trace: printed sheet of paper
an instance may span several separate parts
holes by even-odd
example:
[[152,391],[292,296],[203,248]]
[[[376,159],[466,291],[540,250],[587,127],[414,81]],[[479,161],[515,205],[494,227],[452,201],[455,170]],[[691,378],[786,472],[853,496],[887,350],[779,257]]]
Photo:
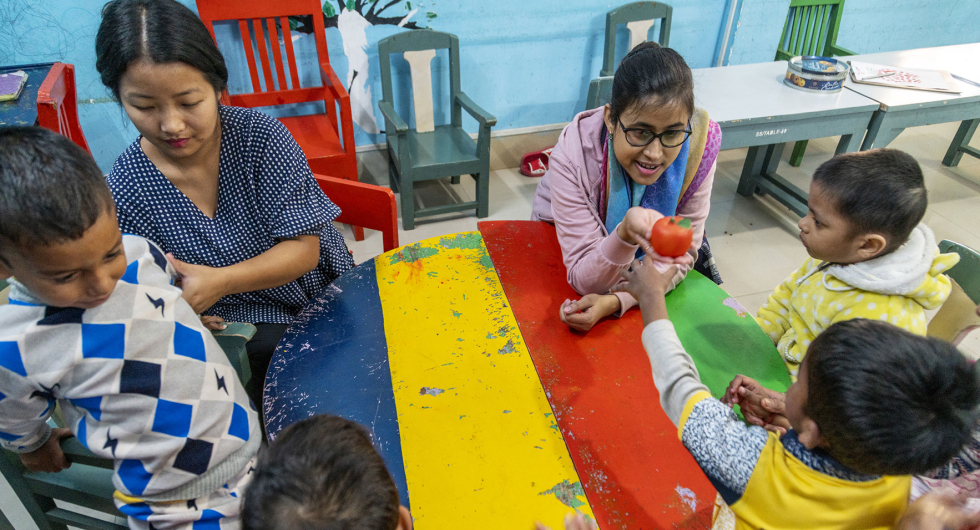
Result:
[[852,78],[855,82],[903,88],[938,91],[959,92],[955,87],[948,72],[941,70],[935,70],[900,67],[850,61]]

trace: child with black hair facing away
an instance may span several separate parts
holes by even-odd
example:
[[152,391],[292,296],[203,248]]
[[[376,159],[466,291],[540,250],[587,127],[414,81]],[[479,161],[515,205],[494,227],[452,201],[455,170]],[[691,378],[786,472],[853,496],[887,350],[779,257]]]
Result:
[[808,214],[799,222],[800,238],[811,258],[773,291],[755,319],[775,343],[793,378],[811,342],[833,323],[860,317],[884,321],[919,335],[926,335],[926,310],[938,308],[948,298],[951,288],[950,280],[943,273],[958,262],[957,254],[940,254],[932,231],[920,222],[927,209],[927,194],[921,169],[913,157],[901,151],[890,148],[838,155],[821,165],[814,173],[809,193]]
[[[30,471],[56,472],[70,466],[58,443],[72,434],[95,455],[114,460],[115,503],[133,529],[239,529],[240,496],[248,480],[261,441],[257,415],[224,352],[173,284],[174,271],[159,248],[147,239],[119,232],[112,195],[94,159],[65,137],[38,127],[0,127],[0,277],[10,278],[9,304],[0,306],[0,444],[17,453]],[[46,423],[58,403],[69,428],[52,430]]]
[[858,319],[832,324],[810,344],[797,380],[786,393],[786,415],[791,428],[781,437],[761,427],[746,425],[702,384],[696,367],[682,346],[667,315],[665,297],[672,275],[636,260],[622,275],[628,281],[623,287],[639,301],[645,326],[642,337],[665,413],[678,427],[679,438],[720,494],[714,517],[714,528],[763,529],[891,529],[907,506],[911,474],[923,472],[947,461],[967,442],[978,417],[976,408],[980,401],[980,388],[971,364],[946,342],[914,335],[879,320]]
[[244,530],[314,530],[337,529],[364,530],[412,530],[413,521],[407,508],[399,505],[399,492],[381,457],[375,449],[366,430],[355,422],[331,415],[317,415],[291,425],[278,434],[272,444],[261,453],[254,475],[243,502]]

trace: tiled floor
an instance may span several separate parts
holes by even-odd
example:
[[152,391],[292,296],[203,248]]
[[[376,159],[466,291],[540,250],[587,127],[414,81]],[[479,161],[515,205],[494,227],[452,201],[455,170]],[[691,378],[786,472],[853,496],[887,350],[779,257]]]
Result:
[[[745,198],[737,195],[735,191],[745,153],[743,149],[722,152],[719,157],[707,230],[718,265],[725,282],[723,287],[753,313],[759,308],[773,288],[800,265],[807,256],[797,237],[797,216],[767,198]],[[980,161],[966,155],[957,168],[944,168],[940,163],[958,124],[941,124],[907,131],[889,146],[907,151],[918,159],[924,171],[930,196],[930,206],[925,220],[940,239],[951,239],[980,250]],[[493,171],[489,220],[528,219],[535,190],[538,180],[522,176],[515,170]],[[477,229],[477,219],[471,214],[453,214],[419,221],[413,231],[400,231],[400,243],[404,245],[435,236]],[[802,167],[794,169],[783,163],[779,173],[806,189],[809,176],[818,164],[831,156],[836,145],[836,139],[824,139],[810,142]],[[465,178],[460,185],[429,181],[416,194],[425,205],[440,204],[450,200],[472,200],[474,188],[472,179]],[[354,242],[350,231],[345,228],[345,236],[358,264],[373,257],[382,251],[381,233],[369,232],[364,242]],[[6,511],[17,501],[6,484],[0,479],[0,502]],[[975,356],[980,354],[980,333],[974,333],[961,345],[965,351]],[[12,513],[12,521],[17,529],[34,528],[24,513]],[[386,175],[385,167],[368,167],[372,175]],[[371,175],[363,175],[362,180],[372,182]],[[980,147],[980,135],[972,144]]]
[[[723,287],[753,313],[762,305],[774,287],[803,263],[808,254],[798,239],[797,216],[768,197],[747,198],[737,195],[736,188],[746,150],[740,149],[720,152],[706,231],[724,281]],[[909,151],[919,162],[926,177],[930,206],[924,221],[935,231],[938,240],[950,239],[980,250],[980,160],[965,155],[956,168],[943,167],[940,162],[959,123],[950,123],[907,130],[888,147]],[[522,176],[515,169],[495,171],[491,180],[489,220],[529,219],[537,179]],[[418,220],[414,231],[399,230],[400,243],[404,245],[428,238],[456,232],[476,230],[478,219],[468,212]],[[826,138],[810,142],[801,168],[793,168],[786,163],[781,164],[779,173],[804,189],[808,187],[809,177],[818,165],[832,156],[837,143],[837,138]],[[426,206],[444,203],[451,200],[473,200],[474,187],[472,179],[464,178],[460,185],[452,185],[447,180],[426,182],[417,195]],[[345,234],[358,264],[378,254],[382,249],[380,233],[369,231],[365,241],[355,243],[347,229]],[[980,333],[974,333],[963,343],[963,349],[980,356]],[[373,175],[386,175],[384,167],[369,169]],[[368,174],[361,179],[387,186],[386,178],[379,183]],[[784,151],[785,163],[791,150],[789,145]],[[980,146],[980,134],[972,144]]]

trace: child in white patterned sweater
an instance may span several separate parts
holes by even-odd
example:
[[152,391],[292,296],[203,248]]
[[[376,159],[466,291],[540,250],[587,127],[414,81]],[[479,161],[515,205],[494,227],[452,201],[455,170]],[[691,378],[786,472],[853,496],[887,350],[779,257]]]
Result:
[[[60,448],[60,439],[73,434],[95,454],[115,461],[115,502],[133,529],[239,528],[240,497],[249,479],[261,438],[257,414],[223,351],[172,282],[174,272],[155,243],[119,232],[113,200],[102,174],[90,156],[66,138],[41,128],[12,127],[0,129],[0,277],[11,279],[10,303],[0,307],[0,444],[17,453],[29,470],[55,472],[70,466]],[[60,405],[69,428],[52,430],[46,423],[56,403]]]

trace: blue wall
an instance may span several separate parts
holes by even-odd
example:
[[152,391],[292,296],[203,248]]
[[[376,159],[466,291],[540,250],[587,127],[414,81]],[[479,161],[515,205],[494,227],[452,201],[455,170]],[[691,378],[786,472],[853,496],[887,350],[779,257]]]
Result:
[[[411,19],[421,25],[460,36],[463,90],[498,119],[497,130],[564,122],[584,107],[588,80],[597,75],[601,66],[602,38],[605,12],[625,1],[563,0],[500,0],[485,2],[430,2]],[[94,68],[94,39],[103,0],[3,0],[0,23],[0,65],[63,60],[76,65],[82,125],[98,163],[106,171],[114,159],[137,135],[117,105],[110,102]],[[846,6],[838,43],[860,53],[980,41],[980,3],[975,0],[851,0]],[[730,0],[675,0],[670,46],[677,48],[693,68],[713,66]],[[731,65],[772,60],[789,0],[742,0],[729,56]],[[367,27],[368,78],[375,102],[381,95],[376,41],[402,29],[389,25]],[[230,84],[234,92],[248,86],[247,77],[241,74],[244,59],[230,32],[218,39],[233,74]],[[339,29],[326,29],[331,63],[342,81],[346,80],[348,66]],[[357,145],[383,143],[383,135],[370,135],[355,125]],[[403,116],[409,116],[407,97],[395,100]],[[434,73],[441,73],[446,60],[436,58]],[[296,47],[309,50],[310,43],[300,38]],[[436,120],[445,119],[445,108],[436,111]],[[397,5],[396,14],[406,14],[405,5]],[[383,129],[383,120],[373,104],[377,121]],[[396,72],[408,71],[404,64],[396,64]],[[195,10],[194,0],[179,0]],[[444,94],[444,87],[436,87],[436,98]]]

